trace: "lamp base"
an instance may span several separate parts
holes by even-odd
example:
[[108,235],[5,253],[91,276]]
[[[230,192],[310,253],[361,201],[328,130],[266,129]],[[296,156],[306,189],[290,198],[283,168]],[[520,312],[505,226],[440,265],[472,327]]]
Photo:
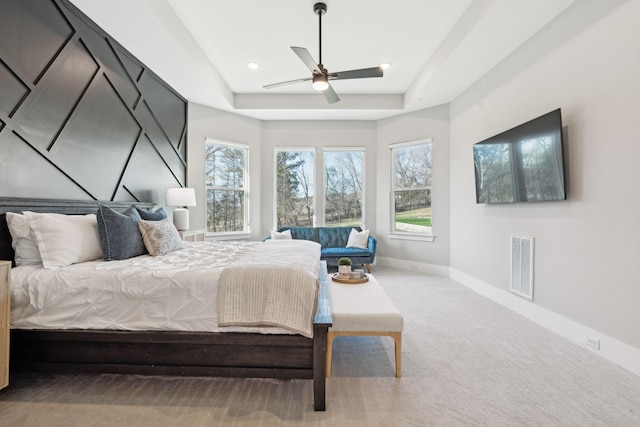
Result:
[[177,230],[184,231],[189,229],[189,211],[185,208],[176,208],[173,212],[173,222]]

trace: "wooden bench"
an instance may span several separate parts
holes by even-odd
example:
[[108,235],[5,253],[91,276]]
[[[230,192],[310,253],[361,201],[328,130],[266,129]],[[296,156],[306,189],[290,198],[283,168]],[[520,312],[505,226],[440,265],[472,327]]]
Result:
[[330,288],[332,304],[332,314],[333,326],[329,328],[327,338],[326,375],[330,378],[332,359],[332,343],[335,338],[341,336],[388,336],[394,339],[395,349],[396,377],[401,378],[401,338],[403,327],[403,317],[374,277],[368,274],[369,281],[361,284],[344,284],[330,280]]

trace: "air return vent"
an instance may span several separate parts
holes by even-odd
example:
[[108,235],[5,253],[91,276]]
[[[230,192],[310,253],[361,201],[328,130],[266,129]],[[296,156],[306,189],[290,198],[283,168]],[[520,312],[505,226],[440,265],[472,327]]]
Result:
[[533,237],[511,236],[511,275],[510,288],[512,292],[530,300],[533,300],[533,265],[534,243]]

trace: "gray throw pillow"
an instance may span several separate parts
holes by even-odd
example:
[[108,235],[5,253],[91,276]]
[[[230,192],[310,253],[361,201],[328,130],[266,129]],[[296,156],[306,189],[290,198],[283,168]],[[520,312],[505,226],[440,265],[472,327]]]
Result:
[[143,220],[156,221],[162,220],[168,218],[163,208],[161,207],[154,211],[153,212],[136,207],[137,212]]
[[103,251],[103,257],[105,261],[120,260],[126,259],[147,253],[142,237],[138,227],[138,222],[141,218],[136,208],[132,206],[122,213],[120,213],[104,205],[99,205],[97,216],[98,227]]

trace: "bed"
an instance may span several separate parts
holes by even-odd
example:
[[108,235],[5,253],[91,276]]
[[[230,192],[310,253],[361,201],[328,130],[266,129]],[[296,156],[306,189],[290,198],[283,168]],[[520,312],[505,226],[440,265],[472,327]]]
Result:
[[[325,410],[326,335],[331,323],[331,311],[325,264],[320,267],[317,306],[313,314],[312,332],[309,336],[285,331],[267,333],[242,329],[211,332],[207,330],[184,331],[164,330],[70,329],[18,329],[11,327],[11,369],[53,372],[77,372],[201,376],[276,378],[281,379],[312,379],[315,410]],[[9,198],[0,198],[0,259],[14,260],[11,238],[6,221],[6,213],[27,211],[72,214],[95,213],[98,202],[84,201]],[[132,204],[125,202],[102,202],[114,210],[124,210]],[[136,203],[138,207],[150,209],[152,205]]]

